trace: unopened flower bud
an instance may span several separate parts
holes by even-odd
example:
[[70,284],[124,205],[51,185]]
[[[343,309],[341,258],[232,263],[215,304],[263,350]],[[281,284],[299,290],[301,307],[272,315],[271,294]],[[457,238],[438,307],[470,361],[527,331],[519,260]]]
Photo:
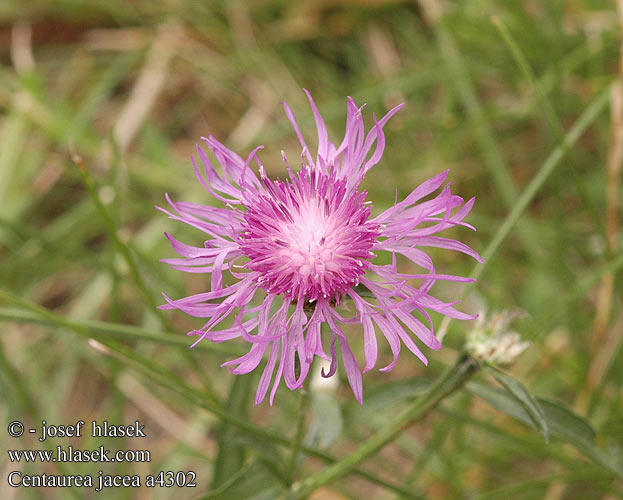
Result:
[[487,322],[484,312],[480,315],[474,328],[468,335],[465,348],[469,354],[480,361],[501,365],[511,365],[526,350],[530,343],[526,341],[521,341],[521,336],[515,331],[508,330],[509,325],[515,318],[525,316],[521,311],[505,311],[495,313]]

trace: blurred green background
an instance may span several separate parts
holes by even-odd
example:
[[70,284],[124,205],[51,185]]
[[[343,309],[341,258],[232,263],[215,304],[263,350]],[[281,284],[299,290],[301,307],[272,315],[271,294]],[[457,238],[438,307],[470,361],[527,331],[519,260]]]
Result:
[[[377,214],[429,177],[449,167],[455,193],[478,200],[468,219],[479,231],[448,231],[489,257],[481,271],[466,256],[433,250],[440,273],[480,275],[463,308],[467,311],[521,309],[528,315],[513,325],[533,345],[510,371],[535,394],[559,401],[586,419],[597,433],[590,445],[614,456],[619,454],[623,429],[622,377],[621,168],[623,153],[623,89],[620,78],[622,2],[593,0],[499,2],[491,1],[302,0],[296,1],[0,0],[0,388],[1,498],[196,498],[216,490],[211,498],[275,498],[288,449],[222,424],[222,414],[233,415],[289,439],[294,435],[299,396],[281,387],[274,406],[251,407],[257,374],[237,378],[218,366],[244,347],[234,344],[203,345],[191,352],[184,333],[200,324],[180,313],[157,313],[161,290],[176,298],[208,289],[209,278],[169,270],[159,259],[174,256],[162,232],[167,231],[188,244],[202,244],[202,234],[172,222],[153,207],[164,204],[165,191],[177,200],[213,203],[195,180],[189,157],[201,136],[211,134],[244,157],[259,143],[266,147],[260,155],[270,175],[283,175],[282,148],[293,162],[301,151],[279,103],[287,100],[313,145],[316,131],[302,88],[310,89],[336,143],[343,135],[347,94],[366,106],[364,121],[404,101],[408,105],[386,126],[387,146],[383,161],[369,173],[364,184]],[[579,447],[554,437],[548,445],[537,433],[464,389],[364,465],[375,476],[425,499],[621,499],[622,480]],[[4,428],[13,419],[72,424],[78,419],[145,424],[148,437],[142,440],[58,440],[51,444],[151,450],[151,464],[64,464],[65,473],[149,474],[162,470],[196,470],[197,489],[116,489],[105,492],[8,487],[5,477],[11,471],[60,473],[56,466],[7,462],[7,448],[44,448],[32,438],[10,439]],[[471,324],[453,322],[440,352],[428,352],[429,368],[404,353],[392,374],[364,374],[364,406],[360,408],[344,383],[308,416],[309,443],[341,457],[390,417],[457,356]],[[313,494],[314,499],[402,498],[396,491],[353,474]],[[297,478],[319,469],[324,461],[308,457],[299,466]],[[440,297],[452,298],[461,288],[436,285]],[[508,237],[491,246],[510,219]],[[380,361],[392,359],[385,345]],[[348,333],[357,347],[357,328]],[[493,384],[483,373],[477,383]]]

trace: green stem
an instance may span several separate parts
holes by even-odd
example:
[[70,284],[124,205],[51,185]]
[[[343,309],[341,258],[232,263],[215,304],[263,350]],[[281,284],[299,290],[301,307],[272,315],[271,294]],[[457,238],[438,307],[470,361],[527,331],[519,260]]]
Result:
[[297,423],[295,435],[293,440],[290,459],[287,465],[287,471],[290,481],[293,481],[297,466],[298,460],[300,454],[305,428],[305,412],[309,397],[308,392],[304,387],[300,389],[299,403],[297,409]]
[[[60,325],[72,330],[81,330],[87,332],[92,337],[97,339],[118,338],[126,340],[150,342],[188,350],[189,342],[186,336],[176,335],[172,332],[148,329],[126,324],[91,320],[76,320],[57,315],[46,309],[26,301],[0,287],[0,299],[4,299],[21,308],[22,309],[0,307],[0,322],[30,323],[42,325]],[[200,342],[196,348],[207,350],[220,354],[240,356],[245,352],[240,347],[223,344]]]
[[[170,372],[152,363],[108,338],[100,336],[102,344],[111,349],[113,355],[124,362],[126,366],[142,374],[149,380],[169,389],[180,396],[214,415],[220,419],[251,435],[265,439],[280,446],[293,448],[292,442],[282,434],[262,428],[245,419],[240,418],[224,409],[220,403],[207,400],[204,394],[190,386]],[[0,289],[0,299],[6,299],[12,303],[36,314],[43,321],[72,331],[86,338],[93,338],[93,332],[82,322],[72,321],[45,308],[21,298],[5,290]],[[369,472],[359,469],[353,469],[352,473],[388,490],[392,491],[404,498],[415,500],[422,500],[418,496],[400,486],[387,481]],[[307,446],[301,445],[300,450],[307,455],[317,458],[327,463],[336,463],[337,459],[323,451]],[[116,325],[119,327],[127,325]]]
[[[550,134],[558,141],[564,141],[564,128],[553,106],[537,81],[536,77],[526,57],[503,20],[499,16],[495,15],[491,17],[492,24],[496,27],[509,50],[512,56],[532,90],[536,98],[540,112],[544,115]],[[593,221],[598,225],[603,226],[602,219],[591,197],[586,185],[581,179],[579,175],[579,166],[574,155],[570,155],[565,159],[571,173],[576,189],[583,203],[589,210],[593,217]],[[599,230],[604,230],[601,226]]]
[[[95,183],[88,170],[81,162],[81,160],[76,160],[76,165],[84,183],[107,230],[117,250],[125,260],[136,285],[150,305],[149,311],[154,313],[163,327],[167,330],[171,330],[170,326],[165,316],[159,308],[158,310],[158,304],[154,299],[141,274],[130,243],[124,243],[120,237],[114,216],[110,212],[103,204],[96,189]],[[211,397],[215,397],[209,378],[205,375],[196,358],[188,357],[189,361],[194,369],[200,376],[205,390]],[[118,165],[119,157],[119,151],[115,149]]]
[[129,244],[124,243],[121,239],[113,217],[102,202],[98,194],[94,181],[86,167],[79,160],[75,160],[79,173],[100,217],[104,224],[117,250],[125,261],[132,277],[136,285],[150,306],[150,311],[154,311],[162,326],[168,327],[167,321],[161,310],[158,309],[158,304],[150,292],[140,272],[132,252]]
[[[528,185],[521,194],[518,200],[486,248],[482,255],[484,263],[475,265],[471,276],[477,279],[481,276],[493,256],[509,234],[543,185],[559,164],[567,152],[609,103],[609,87],[599,93],[574,124],[558,146],[550,154],[541,166]],[[472,288],[473,284],[469,283],[465,289],[463,296]]]
[[[475,84],[471,79],[463,57],[451,31],[443,20],[432,25],[439,48],[460,101],[466,112],[468,121],[496,189],[503,203],[509,211],[516,205],[519,195],[511,174],[511,170],[501,151],[478,96]],[[530,220],[524,220],[518,229],[518,234],[523,247],[533,260],[539,260],[543,253],[540,249],[539,242],[535,235],[535,230]]]
[[478,370],[479,366],[477,361],[465,353],[459,358],[454,366],[449,369],[419,398],[414,401],[392,420],[367,440],[352,453],[339,461],[316,474],[298,483],[294,484],[290,493],[289,500],[300,500],[305,498],[316,489],[333,481],[349,473],[365,460],[376,453],[387,444],[396,438],[402,431],[434,409],[442,400],[456,390]]
[[[469,275],[477,281],[482,275],[499,248],[506,239],[520,219],[524,212],[567,153],[586,130],[607,106],[610,98],[609,88],[604,88],[592,101],[573,125],[555,149],[551,152],[520,196],[517,202],[499,227],[482,254],[483,264],[476,263]],[[468,296],[474,288],[476,281],[465,285],[461,294],[462,299]],[[447,330],[452,318],[445,317],[442,324],[442,329]]]

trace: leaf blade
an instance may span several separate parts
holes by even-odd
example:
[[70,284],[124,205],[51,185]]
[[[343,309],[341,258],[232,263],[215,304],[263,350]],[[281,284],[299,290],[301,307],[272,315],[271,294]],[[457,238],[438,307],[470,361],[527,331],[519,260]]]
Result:
[[[212,482],[212,487],[216,489],[227,481],[227,479],[241,469],[244,463],[245,455],[245,447],[236,441],[237,429],[233,426],[223,421],[219,427],[218,436],[218,454],[214,463]],[[248,410],[251,398],[251,387],[252,377],[248,376],[235,376],[232,381],[231,388],[228,400],[226,404],[226,410],[230,413],[244,419],[248,418]]]
[[[596,432],[590,423],[575,413],[556,402],[542,398],[536,398],[543,409],[551,436],[570,444],[592,461],[623,478],[623,471],[620,459],[603,451],[595,444]],[[510,395],[505,390],[476,382],[470,381],[465,386],[466,390],[483,399],[496,409],[530,426],[534,425],[522,406]]]
[[549,442],[549,430],[547,421],[544,412],[536,398],[532,395],[522,383],[504,372],[490,365],[487,365],[489,372],[493,377],[523,408],[536,428],[544,438],[546,442]]

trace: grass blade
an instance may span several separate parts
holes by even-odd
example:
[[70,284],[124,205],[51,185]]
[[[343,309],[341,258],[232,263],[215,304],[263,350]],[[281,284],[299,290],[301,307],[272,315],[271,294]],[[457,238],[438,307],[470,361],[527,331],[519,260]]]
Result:
[[[214,468],[212,480],[212,488],[217,488],[226,482],[227,479],[238,471],[244,465],[245,452],[245,448],[235,441],[237,429],[224,422],[220,427],[218,433],[218,454],[214,464]],[[251,393],[253,377],[249,376],[233,376],[232,386],[226,406],[226,410],[230,413],[242,419],[248,419],[248,411],[251,401]]]

